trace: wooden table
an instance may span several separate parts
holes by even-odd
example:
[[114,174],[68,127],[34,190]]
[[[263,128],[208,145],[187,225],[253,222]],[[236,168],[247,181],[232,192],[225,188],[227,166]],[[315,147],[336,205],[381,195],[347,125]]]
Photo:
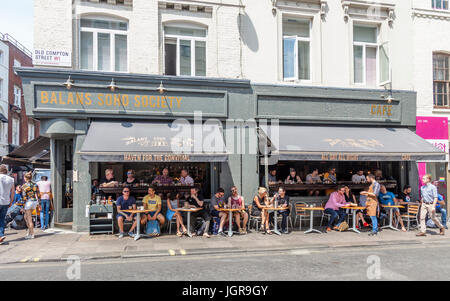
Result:
[[399,229],[395,228],[392,223],[393,217],[393,209],[396,208],[405,208],[404,206],[398,205],[380,205],[384,208],[389,208],[389,225],[381,227],[380,229],[389,228],[396,231],[399,231]]
[[316,232],[322,234],[322,232],[313,228],[313,215],[314,211],[322,211],[326,210],[322,207],[305,207],[302,209],[306,210],[310,210],[310,229],[304,232],[306,234],[313,232]]
[[219,208],[218,212],[219,211],[225,212],[229,212],[229,224],[228,235],[230,238],[233,234],[232,227],[232,213],[235,212],[241,211],[243,209],[237,208]]
[[356,211],[358,210],[362,210],[366,209],[366,207],[358,206],[343,206],[342,209],[348,209],[353,210],[352,213],[352,228],[349,228],[349,230],[351,230],[355,232],[356,233],[360,233],[360,232],[356,227]]
[[189,237],[193,237],[192,236],[190,229],[190,217],[192,212],[197,212],[201,210],[203,210],[203,208],[177,208],[174,210],[178,211],[187,212],[187,233]]
[[277,212],[283,210],[287,210],[290,208],[272,207],[271,207],[266,206],[262,207],[263,210],[274,211],[274,230],[273,232],[278,235],[282,235],[281,234],[278,229],[278,225],[277,220],[278,222]]
[[[140,218],[140,214],[143,213],[147,213],[152,211],[150,210],[145,210],[126,209],[120,211],[133,214],[136,214],[137,216],[136,218],[137,222],[137,226],[136,230],[137,234],[135,235],[134,240],[136,241],[141,238],[140,229],[140,225],[141,223]],[[147,236],[146,234],[142,236]]]

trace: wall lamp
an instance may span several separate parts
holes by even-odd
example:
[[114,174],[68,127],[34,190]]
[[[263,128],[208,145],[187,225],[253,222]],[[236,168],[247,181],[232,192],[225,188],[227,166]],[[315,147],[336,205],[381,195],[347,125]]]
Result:
[[74,82],[71,78],[71,76],[69,76],[69,77],[65,83],[63,84],[69,91],[72,87]]
[[162,81],[161,80],[160,85],[158,88],[159,93],[162,94],[167,90],[163,85]]
[[111,82],[108,86],[108,88],[112,91],[110,92],[115,92],[118,88],[118,87],[115,82],[113,78]]

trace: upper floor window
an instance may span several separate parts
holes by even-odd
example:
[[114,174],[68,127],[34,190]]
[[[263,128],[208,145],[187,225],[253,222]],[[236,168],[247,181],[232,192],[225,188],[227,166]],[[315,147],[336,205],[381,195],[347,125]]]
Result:
[[369,86],[374,86],[390,81],[390,72],[388,50],[388,43],[386,42],[380,44],[378,40],[378,29],[379,28],[361,25],[355,25],[353,29],[353,50],[354,84],[363,84]]
[[15,85],[14,88],[14,105],[20,108],[21,106],[21,92],[22,94],[21,88]]
[[4,90],[3,85],[3,79],[0,78],[0,100],[3,100],[3,88]]
[[206,76],[206,40],[207,30],[199,28],[180,27],[172,26],[164,26],[164,69],[166,75],[202,76]]
[[433,89],[434,107],[450,108],[450,55],[444,54],[433,54]]
[[4,62],[4,55],[3,51],[0,51],[0,64],[2,64],[3,66]]
[[432,8],[435,9],[441,9],[448,10],[449,8],[449,0],[431,0],[432,2]]
[[34,139],[35,137],[35,126],[33,122],[31,120],[28,124],[28,142]]
[[128,22],[94,19],[80,19],[80,68],[84,70],[107,71],[127,72],[128,68]]
[[282,23],[283,29],[283,76],[284,80],[311,80],[310,55],[311,38],[310,35],[310,20],[304,20],[292,18],[284,18]]
[[[14,59],[14,67],[21,67],[21,64],[18,60]],[[17,75],[16,71],[13,72]]]
[[12,142],[10,142],[14,145],[19,145],[20,139],[19,141],[20,131],[20,123],[18,118],[13,118],[12,121]]

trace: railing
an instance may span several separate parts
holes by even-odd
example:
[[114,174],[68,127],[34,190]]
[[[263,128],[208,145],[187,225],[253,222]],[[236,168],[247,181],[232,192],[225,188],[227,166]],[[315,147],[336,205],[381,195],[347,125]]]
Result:
[[15,46],[24,53],[31,58],[32,58],[32,52],[19,42],[13,37],[8,34],[4,34],[0,32],[0,40],[9,42]]

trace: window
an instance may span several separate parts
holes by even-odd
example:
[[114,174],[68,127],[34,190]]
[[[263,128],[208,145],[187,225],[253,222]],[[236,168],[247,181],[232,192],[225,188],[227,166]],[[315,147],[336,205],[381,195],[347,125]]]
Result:
[[184,27],[182,28],[170,26],[165,26],[164,31],[165,38],[164,47],[164,51],[165,75],[171,75],[198,76],[206,76],[206,29]]
[[[21,67],[21,63],[15,59],[14,60],[14,67]],[[13,72],[17,75],[16,71]]]
[[353,62],[354,74],[354,84],[363,84],[369,86],[374,86],[388,82],[390,79],[390,73],[389,54],[388,41],[381,44],[378,43],[378,28],[360,25],[355,25],[353,31],[353,54],[354,58]]
[[0,51],[0,64],[4,64],[4,55],[3,51]]
[[28,124],[28,142],[34,139],[35,137],[35,126],[33,122],[31,120]]
[[20,108],[21,106],[21,88],[17,87],[19,86],[14,86],[14,105]]
[[0,100],[4,99],[3,98],[3,81],[4,80],[0,79]]
[[20,126],[19,119],[15,118],[13,118],[12,121],[12,144],[15,145],[19,145]]
[[433,89],[434,107],[450,108],[450,67],[449,69],[450,61],[450,55],[442,54],[433,54]]
[[439,9],[448,10],[449,8],[449,0],[431,0],[432,2],[432,8],[435,9]]
[[283,78],[286,80],[311,80],[310,55],[310,45],[311,41],[310,36],[310,20],[302,20],[290,18],[285,18],[283,21]]
[[80,68],[84,70],[128,72],[128,26],[127,22],[91,19],[80,19]]

